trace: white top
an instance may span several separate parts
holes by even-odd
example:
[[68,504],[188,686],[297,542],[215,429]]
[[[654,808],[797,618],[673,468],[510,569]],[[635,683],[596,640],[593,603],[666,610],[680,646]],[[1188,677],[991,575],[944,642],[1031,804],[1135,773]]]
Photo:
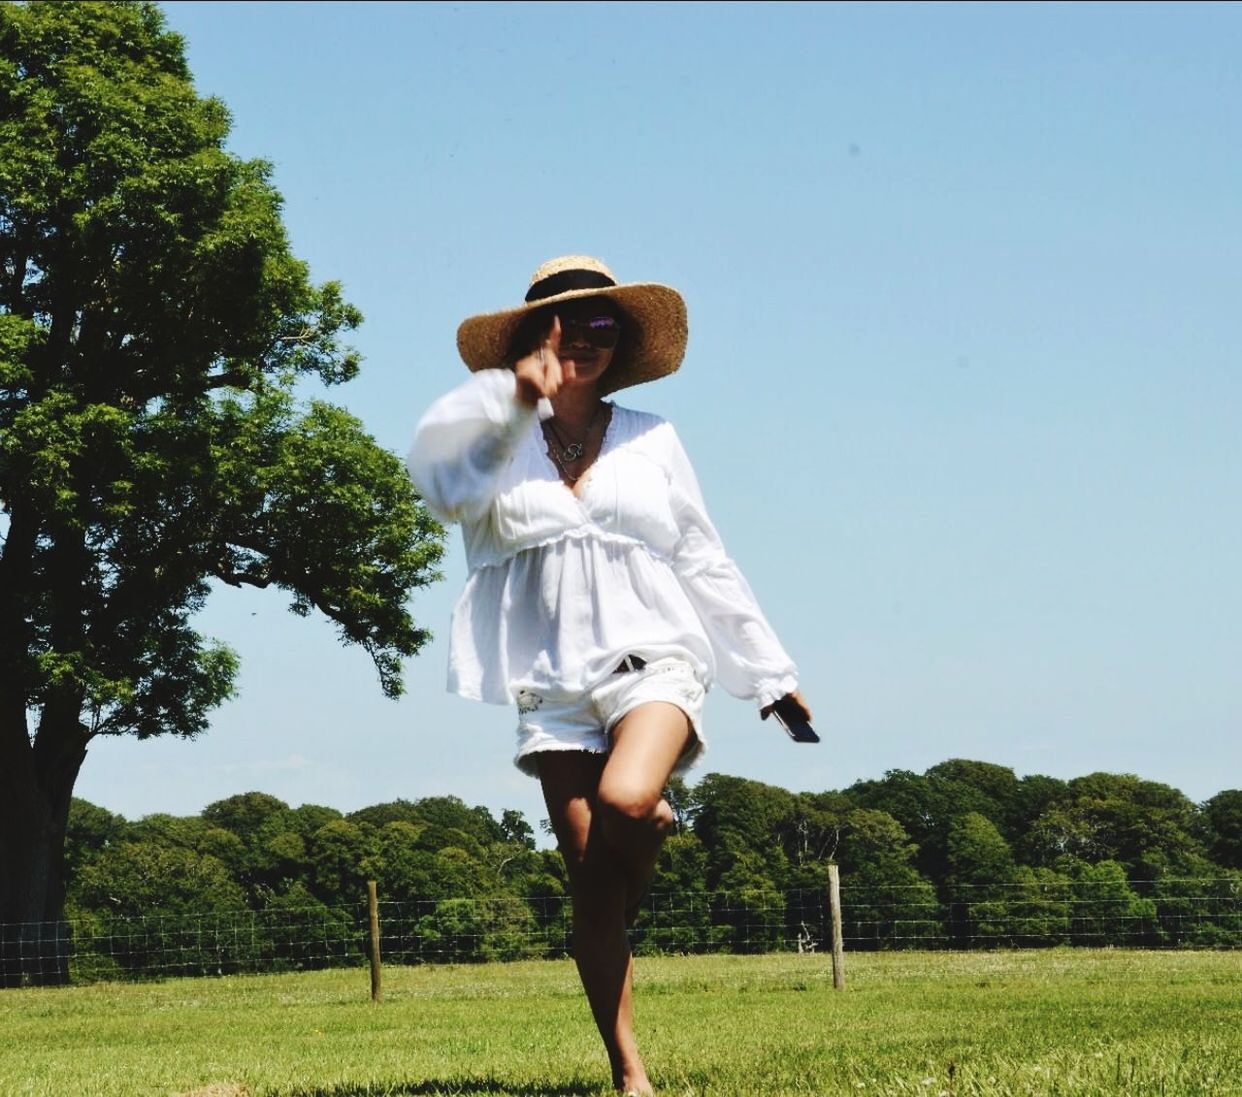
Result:
[[538,420],[553,414],[546,400],[533,410],[516,399],[516,377],[510,370],[483,370],[433,404],[418,425],[408,460],[410,475],[432,512],[444,520],[462,523],[470,577],[452,615],[448,689],[465,697],[508,704],[522,688],[552,699],[571,699],[602,683],[628,653],[650,660],[675,654],[689,660],[706,684],[716,678],[730,693],[765,706],[797,688],[796,667],[781,646],[708,518],[695,474],[671,424],[657,416],[614,405],[598,457],[574,494],[563,482],[547,451]]

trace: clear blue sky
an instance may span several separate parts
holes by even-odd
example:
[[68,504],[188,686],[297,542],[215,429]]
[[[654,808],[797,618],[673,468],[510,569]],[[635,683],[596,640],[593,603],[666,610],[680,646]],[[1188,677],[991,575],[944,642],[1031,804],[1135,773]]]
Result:
[[[570,251],[601,255],[623,280],[665,280],[687,296],[692,338],[679,375],[626,393],[624,402],[671,417],[693,457],[716,523],[800,668],[824,744],[797,747],[743,703],[716,690],[706,709],[711,748],[704,768],[812,791],[964,756],[1066,778],[1103,769],[1168,782],[1198,800],[1242,783],[1242,285],[1242,6],[1193,4],[941,5],[173,3],[165,10],[186,38],[198,88],[231,107],[235,152],[272,161],[295,250],[363,310],[364,375],[332,396],[362,418],[383,445],[403,454],[421,409],[465,375],[453,342],[461,318],[516,303],[540,260]],[[542,817],[538,786],[511,768],[513,713],[445,694],[446,645],[439,639],[407,667],[407,697],[385,702],[365,654],[339,646],[327,622],[293,618],[281,593],[218,591],[200,624],[241,653],[240,692],[197,742],[109,740],[91,748],[77,793],[124,815],[190,811],[249,788],[342,809],[439,793]],[[456,530],[441,583],[417,599],[416,616],[442,636],[466,573]]]

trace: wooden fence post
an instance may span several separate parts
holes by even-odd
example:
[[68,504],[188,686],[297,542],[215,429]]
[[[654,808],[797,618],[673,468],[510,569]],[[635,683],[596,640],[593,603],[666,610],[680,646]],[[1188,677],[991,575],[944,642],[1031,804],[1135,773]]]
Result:
[[380,943],[380,933],[378,911],[377,884],[375,880],[368,880],[367,884],[369,915],[369,948],[372,1001],[379,1003],[382,999]]
[[839,866],[834,863],[828,866],[829,880],[829,893],[832,935],[832,964],[834,989],[843,990],[845,985],[845,969],[840,892]]

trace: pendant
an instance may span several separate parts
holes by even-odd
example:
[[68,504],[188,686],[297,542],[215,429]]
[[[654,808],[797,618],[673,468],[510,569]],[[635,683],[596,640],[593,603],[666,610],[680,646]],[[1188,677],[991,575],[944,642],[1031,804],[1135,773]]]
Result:
[[582,457],[584,453],[584,443],[572,443],[564,448],[564,456],[571,461],[575,461]]

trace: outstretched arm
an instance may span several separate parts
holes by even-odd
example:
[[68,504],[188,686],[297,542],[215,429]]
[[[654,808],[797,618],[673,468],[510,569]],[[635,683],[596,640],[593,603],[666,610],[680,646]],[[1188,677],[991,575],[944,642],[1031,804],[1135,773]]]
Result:
[[[551,414],[545,401],[555,396],[566,379],[572,379],[573,362],[562,363],[559,356],[561,330],[558,316],[535,348],[516,361],[513,369],[482,370],[434,403],[418,424],[406,462],[410,476],[430,508],[443,521],[473,520],[483,513],[495,495],[498,476],[538,414]],[[538,412],[542,401],[545,412]]]
[[407,459],[407,468],[415,485],[437,517],[448,522],[475,519],[485,511],[496,491],[498,476],[535,419],[536,407],[517,399],[515,374],[507,369],[481,370],[461,385],[437,400],[419,421]]
[[744,576],[726,552],[714,525],[710,521],[693,468],[672,427],[667,425],[669,441],[667,463],[672,499],[681,535],[673,566],[712,643],[720,684],[733,695],[756,700],[765,719],[778,699],[791,694],[805,710],[808,706],[797,691],[797,669],[764,616]]

